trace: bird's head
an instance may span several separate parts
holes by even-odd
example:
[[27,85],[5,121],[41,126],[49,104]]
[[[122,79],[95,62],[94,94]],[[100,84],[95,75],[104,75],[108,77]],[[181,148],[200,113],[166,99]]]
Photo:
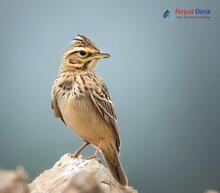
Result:
[[93,71],[99,59],[111,57],[110,56],[109,54],[100,52],[100,51],[91,40],[89,40],[86,36],[78,34],[76,38],[71,42],[71,45],[69,49],[65,52],[64,57],[63,67],[66,68],[76,70],[74,69],[83,70],[87,71],[85,70]]

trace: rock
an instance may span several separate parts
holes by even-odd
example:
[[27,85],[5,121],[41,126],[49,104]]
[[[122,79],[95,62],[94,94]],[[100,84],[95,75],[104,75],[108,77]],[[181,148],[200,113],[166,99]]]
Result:
[[29,193],[29,189],[27,183],[27,175],[24,169],[20,167],[13,171],[14,170],[0,170],[0,193]]
[[205,191],[205,193],[220,193],[216,190],[208,189],[210,190]]
[[129,187],[122,187],[112,176],[107,168],[103,166],[100,162],[95,159],[88,160],[80,158],[73,158],[73,154],[64,154],[59,161],[57,161],[53,167],[45,171],[41,174],[35,179],[33,181],[29,186],[31,190],[31,193],[111,193],[138,193],[133,188]]

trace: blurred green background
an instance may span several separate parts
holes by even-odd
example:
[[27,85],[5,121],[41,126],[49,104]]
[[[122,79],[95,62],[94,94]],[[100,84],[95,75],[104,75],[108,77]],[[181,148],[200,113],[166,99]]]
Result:
[[[62,122],[54,117],[50,107],[50,92],[54,79],[56,78],[61,57],[76,33],[85,34],[93,40],[101,50],[108,52],[113,56],[109,59],[101,61],[97,68],[97,72],[106,81],[115,105],[121,131],[122,144],[121,151],[121,160],[128,176],[130,184],[142,192],[165,193],[199,193],[209,188],[220,189],[220,83],[220,1],[215,0],[211,1],[152,1],[103,1],[99,0],[85,1],[68,0],[62,1],[0,0],[0,80],[1,84],[0,107],[0,168],[14,168],[19,165],[25,166],[29,174],[30,181],[44,170],[50,167],[62,154],[73,151],[82,143]],[[212,14],[210,19],[176,19],[174,15],[163,20],[162,15],[165,10],[176,8],[190,9],[195,8],[209,8]],[[90,148],[84,155],[88,154],[94,149]]]

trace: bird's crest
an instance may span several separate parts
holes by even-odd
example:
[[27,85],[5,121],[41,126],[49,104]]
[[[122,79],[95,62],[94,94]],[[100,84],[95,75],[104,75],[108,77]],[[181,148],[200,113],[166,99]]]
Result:
[[93,50],[99,51],[99,50],[93,42],[88,38],[85,35],[77,34],[76,38],[73,39],[69,48],[69,50],[75,47],[83,47],[83,48],[87,47]]

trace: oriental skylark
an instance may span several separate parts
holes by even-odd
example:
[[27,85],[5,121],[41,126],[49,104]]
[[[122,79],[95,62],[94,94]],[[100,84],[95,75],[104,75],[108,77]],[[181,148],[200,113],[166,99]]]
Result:
[[106,162],[113,176],[122,185],[126,187],[128,183],[127,178],[121,166],[119,158],[120,145],[120,141],[116,115],[114,109],[108,90],[104,82],[95,74],[94,69],[99,59],[111,57],[109,54],[100,52],[96,45],[85,36],[83,35],[79,35],[71,42],[71,46],[65,53],[62,60],[58,76],[54,83],[52,90],[52,108],[55,116],[60,118],[64,123],[68,127],[73,131],[86,142],[80,149],[75,152],[74,156],[78,157],[80,153],[87,145],[91,144],[96,147],[96,151],[90,158],[96,157],[100,150],[103,154]]

